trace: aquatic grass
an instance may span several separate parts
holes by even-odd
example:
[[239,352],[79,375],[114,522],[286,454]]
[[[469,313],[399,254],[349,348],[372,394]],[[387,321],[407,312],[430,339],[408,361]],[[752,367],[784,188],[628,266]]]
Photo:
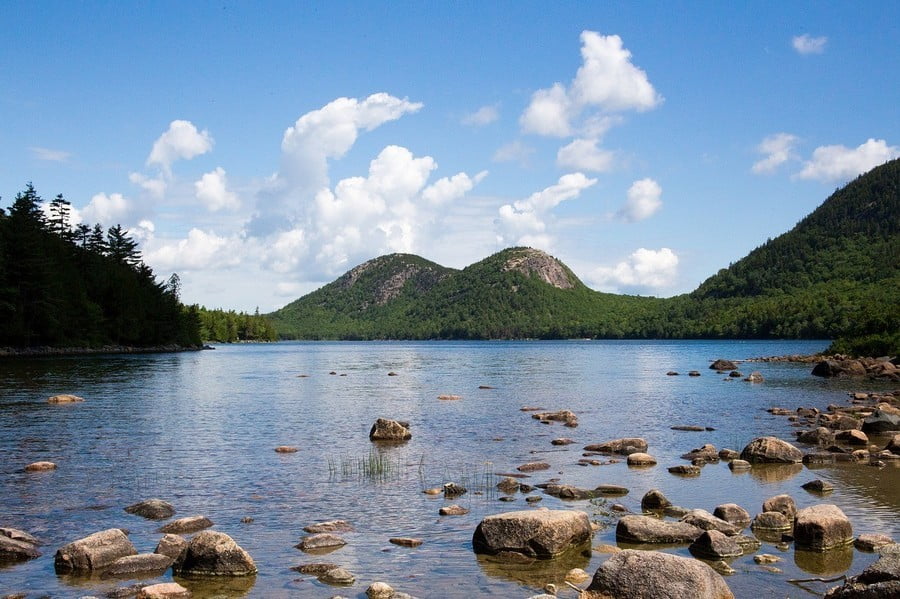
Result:
[[401,471],[399,459],[390,456],[373,450],[363,455],[348,455],[337,457],[329,456],[326,461],[330,480],[342,479],[340,480],[354,479],[371,482],[383,482],[397,478]]

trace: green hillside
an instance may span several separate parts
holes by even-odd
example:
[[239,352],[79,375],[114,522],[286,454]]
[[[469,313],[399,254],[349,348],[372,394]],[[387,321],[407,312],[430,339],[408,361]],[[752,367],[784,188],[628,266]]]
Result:
[[824,338],[847,337],[880,339],[881,347],[896,345],[900,306],[900,159],[871,170],[839,190],[789,232],[767,242],[741,260],[709,278],[690,294],[664,299],[604,294],[588,289],[566,265],[538,250],[519,248],[506,249],[458,272],[415,256],[394,254],[366,262],[328,285],[270,315],[282,337],[351,339],[514,338]]

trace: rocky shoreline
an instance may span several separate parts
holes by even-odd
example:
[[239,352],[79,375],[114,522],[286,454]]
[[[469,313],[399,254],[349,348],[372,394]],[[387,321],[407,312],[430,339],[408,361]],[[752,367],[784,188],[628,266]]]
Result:
[[183,346],[175,344],[159,346],[136,346],[106,345],[98,347],[59,347],[41,346],[20,348],[16,347],[0,347],[0,358],[11,358],[54,357],[92,355],[139,354],[174,353],[215,349],[209,345],[195,346]]

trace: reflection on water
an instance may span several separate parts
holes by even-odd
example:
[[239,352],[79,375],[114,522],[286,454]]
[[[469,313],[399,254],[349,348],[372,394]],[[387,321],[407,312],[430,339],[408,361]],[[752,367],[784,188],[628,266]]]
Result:
[[517,563],[511,560],[504,560],[497,557],[478,554],[473,554],[478,565],[485,574],[491,577],[504,579],[539,589],[549,582],[564,587],[565,574],[570,570],[574,568],[586,569],[590,561],[591,553],[590,543],[586,543],[582,546],[574,548],[553,559],[545,560],[528,560],[524,563]]
[[803,571],[823,577],[832,577],[843,573],[850,569],[853,562],[854,550],[852,546],[848,545],[823,552],[810,551],[795,549],[794,554],[794,562]]
[[[747,477],[733,474],[725,462],[703,466],[700,477],[684,478],[667,473],[668,466],[688,463],[679,456],[706,443],[739,450],[756,435],[794,439],[788,420],[766,413],[767,407],[818,407],[845,402],[852,383],[811,378],[808,365],[755,363],[767,381],[763,384],[727,383],[706,367],[712,359],[815,352],[826,343],[732,342],[666,342],[302,343],[224,346],[215,351],[170,355],[0,360],[0,505],[4,505],[2,525],[23,529],[45,540],[44,557],[0,569],[1,589],[62,597],[104,594],[118,584],[112,581],[56,577],[52,555],[60,545],[106,528],[125,527],[139,552],[154,551],[160,525],[123,512],[125,506],[154,496],[172,502],[181,516],[204,513],[254,557],[260,574],[250,579],[180,582],[200,597],[330,597],[336,590],[289,568],[321,559],[294,549],[309,523],[340,518],[351,521],[355,531],[342,534],[348,544],[326,557],[356,574],[357,584],[340,592],[358,598],[374,579],[418,596],[528,596],[578,566],[592,573],[609,555],[581,555],[528,566],[497,563],[472,553],[471,535],[483,516],[530,506],[520,492],[508,503],[499,502],[493,473],[512,472],[525,462],[546,461],[551,467],[520,480],[533,486],[553,479],[582,488],[619,484],[631,492],[613,501],[638,514],[642,495],[659,488],[675,505],[712,511],[718,504],[737,503],[755,515],[765,498],[790,493],[800,508],[824,502],[837,504],[853,523],[855,533],[878,532],[900,537],[900,464],[890,463],[880,470],[860,464],[839,464],[810,470],[801,465],[755,466]],[[782,576],[761,571],[748,555],[734,559],[728,583],[737,597],[794,596],[797,590],[785,581],[817,572],[857,573],[875,558],[846,547],[833,566],[820,554],[790,558],[779,534],[760,550],[785,554]],[[333,467],[368,459],[372,451],[368,430],[379,416],[411,422],[411,441],[377,450],[391,470],[388,476],[336,475]],[[628,468],[625,462],[580,466],[582,446],[625,436],[643,436],[659,465],[651,468]],[[603,500],[566,502],[544,495],[540,505],[555,509],[580,509],[601,525],[592,544],[615,544],[616,513]],[[541,424],[519,409],[527,405],[575,411],[580,421],[577,428]],[[422,492],[450,481],[465,485],[470,492],[449,502]],[[836,490],[824,499],[802,491],[801,485],[815,477],[834,484]],[[58,463],[56,472],[23,474],[24,465],[41,459]],[[85,397],[82,404],[50,406],[45,399],[60,392]],[[415,549],[395,547],[389,537],[420,537],[426,543]],[[471,511],[463,516],[438,516],[438,509],[453,502]],[[672,431],[675,423],[715,428],[704,432]],[[666,377],[667,370],[703,372],[701,377]],[[570,436],[575,444],[557,449],[550,440]],[[275,454],[278,445],[296,445],[297,454]],[[440,394],[461,395],[459,401],[438,401]],[[686,545],[664,549],[687,557]]]

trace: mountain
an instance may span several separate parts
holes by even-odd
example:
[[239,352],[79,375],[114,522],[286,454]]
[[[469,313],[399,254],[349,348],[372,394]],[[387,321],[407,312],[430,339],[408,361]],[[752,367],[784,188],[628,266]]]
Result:
[[598,293],[585,286],[567,266],[542,251],[529,248],[508,248],[461,270],[446,268],[416,256],[397,254],[377,258],[355,268],[337,280],[270,315],[282,337],[351,339],[526,338],[831,338],[843,336],[896,339],[900,317],[900,200],[900,159],[871,170],[839,190],[790,231],[769,241],[705,281],[692,293],[664,299]]

